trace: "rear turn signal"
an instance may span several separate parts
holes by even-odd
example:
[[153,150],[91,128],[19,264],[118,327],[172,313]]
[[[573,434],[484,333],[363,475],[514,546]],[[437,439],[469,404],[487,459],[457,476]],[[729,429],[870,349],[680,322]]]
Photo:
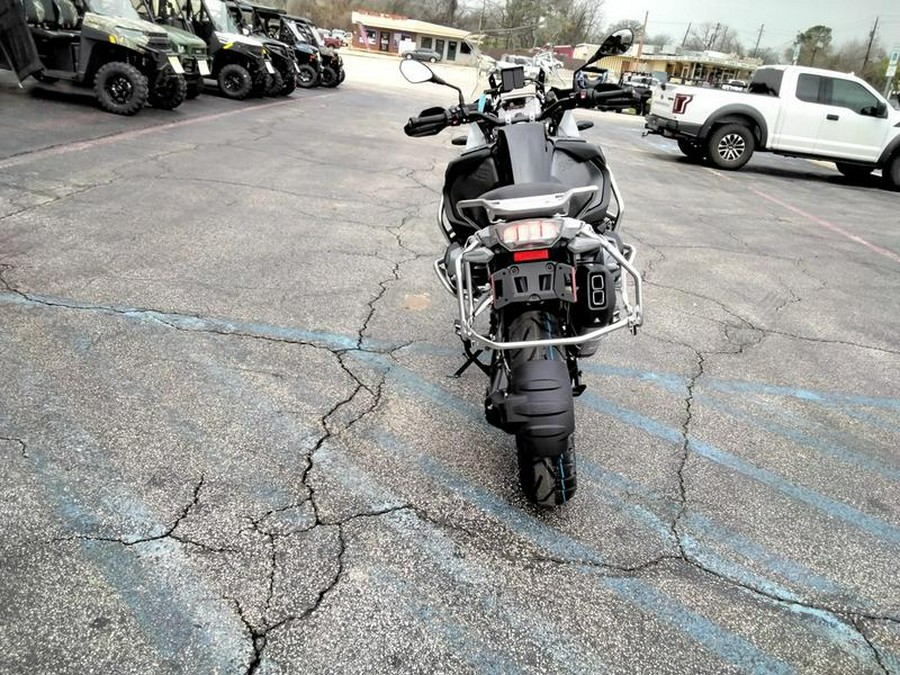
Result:
[[688,105],[693,100],[693,95],[679,93],[675,95],[673,105],[673,114],[684,114]]
[[549,249],[536,249],[538,250],[517,251],[513,253],[513,261],[517,263],[542,260],[545,260],[549,258]]

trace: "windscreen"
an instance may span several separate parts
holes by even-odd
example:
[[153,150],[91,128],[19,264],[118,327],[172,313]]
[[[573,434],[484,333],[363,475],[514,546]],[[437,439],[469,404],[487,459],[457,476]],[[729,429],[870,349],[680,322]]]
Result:
[[216,31],[228,33],[239,33],[239,30],[234,20],[228,10],[225,4],[222,0],[205,0],[205,6]]

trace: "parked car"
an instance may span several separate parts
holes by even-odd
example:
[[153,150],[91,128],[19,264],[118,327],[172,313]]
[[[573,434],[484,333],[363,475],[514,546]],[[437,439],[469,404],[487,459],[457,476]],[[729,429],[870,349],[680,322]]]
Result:
[[718,168],[736,170],[745,165],[755,151],[770,151],[781,155],[814,158],[835,162],[838,171],[851,178],[861,178],[880,168],[887,188],[900,190],[900,112],[892,109],[881,95],[861,78],[845,73],[798,66],[768,66],[756,70],[746,93],[681,86],[668,86],[655,95],[646,123],[647,131],[678,140],[678,148],[691,159],[705,159]]
[[432,63],[439,62],[442,58],[440,54],[432,49],[420,48],[406,51],[401,53],[401,57],[408,60],[413,59],[421,61],[428,61]]
[[728,80],[721,85],[721,89],[728,91],[745,91],[747,87],[747,83],[741,80],[737,79]]

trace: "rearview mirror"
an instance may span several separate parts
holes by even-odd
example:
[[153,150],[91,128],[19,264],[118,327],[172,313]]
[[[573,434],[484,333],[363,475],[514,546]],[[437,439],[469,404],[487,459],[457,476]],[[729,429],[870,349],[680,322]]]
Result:
[[632,30],[628,28],[624,28],[609,34],[589,62],[593,62],[607,56],[619,55],[623,54],[629,50],[633,44],[634,40],[634,34]]
[[409,83],[416,84],[434,81],[434,73],[426,64],[412,59],[406,59],[400,62],[400,72]]

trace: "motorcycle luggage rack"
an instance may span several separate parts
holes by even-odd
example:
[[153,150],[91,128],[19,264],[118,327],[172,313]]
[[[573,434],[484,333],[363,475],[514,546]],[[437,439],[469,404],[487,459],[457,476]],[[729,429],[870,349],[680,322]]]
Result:
[[[467,253],[482,245],[476,236],[471,237],[455,264],[456,279],[458,283],[456,289],[459,311],[458,333],[464,342],[471,342],[481,347],[497,350],[522,349],[543,346],[571,346],[583,344],[624,328],[630,328],[634,333],[643,322],[642,293],[642,281],[639,273],[633,264],[636,257],[636,247],[624,244],[621,250],[605,238],[595,233],[589,225],[585,224],[580,234],[595,239],[600,247],[617,262],[631,280],[634,288],[634,298],[632,303],[629,285],[623,276],[621,287],[622,303],[626,314],[608,325],[577,336],[523,341],[504,341],[481,334],[475,326],[475,320],[493,303],[490,295],[480,294],[478,288],[473,286],[472,262],[465,260]],[[446,279],[446,270],[435,262],[435,268],[442,280]],[[446,285],[451,285],[448,279]]]

